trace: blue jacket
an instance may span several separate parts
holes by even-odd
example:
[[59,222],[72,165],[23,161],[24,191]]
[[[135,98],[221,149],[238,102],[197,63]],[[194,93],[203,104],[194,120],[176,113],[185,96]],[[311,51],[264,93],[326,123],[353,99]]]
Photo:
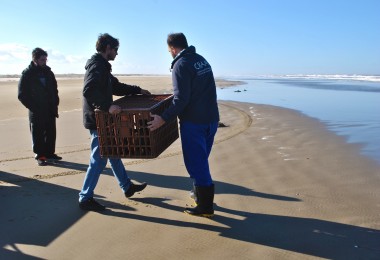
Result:
[[172,78],[174,94],[173,102],[169,108],[162,113],[161,117],[167,122],[177,117],[181,120],[194,123],[205,124],[211,123],[219,121],[219,114],[217,102],[216,87],[212,70],[210,65],[201,55],[197,54],[194,46],[190,46],[182,51],[173,61],[171,66],[172,70]]

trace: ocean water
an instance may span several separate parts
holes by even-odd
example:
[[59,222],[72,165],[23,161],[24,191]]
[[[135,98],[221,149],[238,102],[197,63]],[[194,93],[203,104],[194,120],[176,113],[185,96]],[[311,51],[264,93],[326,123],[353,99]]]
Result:
[[346,138],[347,142],[361,144],[361,150],[363,154],[372,158],[380,164],[380,76],[367,77],[363,76],[348,76],[344,77],[336,76],[285,76],[283,77],[231,78],[231,80],[240,80],[246,82],[246,84],[228,88],[218,89],[218,99],[223,100],[229,100],[271,105],[298,110],[306,115],[317,119],[324,123],[328,129]]

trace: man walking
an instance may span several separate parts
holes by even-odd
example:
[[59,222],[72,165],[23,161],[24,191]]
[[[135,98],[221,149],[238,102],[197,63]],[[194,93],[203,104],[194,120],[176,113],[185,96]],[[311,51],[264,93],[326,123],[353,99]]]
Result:
[[152,115],[153,120],[148,123],[150,130],[153,131],[172,119],[178,116],[180,123],[180,129],[183,155],[186,168],[190,176],[194,180],[193,197],[197,205],[193,208],[187,208],[184,212],[192,215],[206,217],[212,217],[214,213],[213,207],[214,191],[214,185],[211,177],[208,160],[212,147],[217,129],[219,118],[219,113],[217,104],[216,87],[211,67],[207,61],[201,56],[197,54],[194,46],[188,46],[187,39],[183,33],[174,33],[168,35],[167,41],[168,49],[174,60],[171,65],[174,96],[172,105],[160,115]]
[[150,92],[139,87],[122,83],[115,77],[111,73],[111,64],[108,62],[114,60],[118,53],[119,41],[108,34],[100,34],[96,44],[97,53],[92,56],[87,62],[85,67],[86,71],[84,79],[83,98],[83,113],[84,127],[90,131],[91,137],[91,152],[90,163],[86,174],[81,192],[79,194],[79,207],[84,210],[95,211],[104,211],[106,207],[94,200],[93,195],[100,175],[109,160],[114,175],[118,181],[119,185],[127,198],[132,196],[136,192],[142,191],[147,185],[147,183],[135,184],[129,178],[121,159],[101,158],[95,116],[95,109],[99,109],[111,113],[121,113],[121,107],[112,104],[114,95],[122,96],[132,94],[140,94],[149,95]]
[[35,48],[32,52],[32,60],[30,64],[22,73],[18,87],[18,98],[21,102],[29,111],[29,123],[32,140],[32,146],[38,165],[42,166],[46,165],[48,161],[53,161],[60,160],[63,158],[55,154],[56,131],[56,118],[58,118],[58,112],[59,98],[56,78],[50,67],[46,66],[48,53],[40,48]]

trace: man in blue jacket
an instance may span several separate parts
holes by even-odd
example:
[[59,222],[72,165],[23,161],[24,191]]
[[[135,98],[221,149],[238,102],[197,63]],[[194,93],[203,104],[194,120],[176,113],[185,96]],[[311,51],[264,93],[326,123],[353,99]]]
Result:
[[187,39],[183,33],[174,33],[168,35],[167,42],[169,51],[174,59],[171,65],[174,96],[172,105],[160,115],[152,115],[153,120],[148,123],[150,130],[153,131],[172,119],[178,117],[180,121],[180,127],[183,155],[186,168],[190,176],[194,182],[193,197],[197,205],[193,208],[186,208],[185,213],[197,216],[212,217],[214,213],[213,207],[214,191],[214,185],[211,177],[208,160],[209,155],[211,151],[218,125],[219,115],[216,92],[216,86],[212,70],[210,65],[201,55],[197,54],[194,46],[188,46]]
[[35,48],[32,52],[32,60],[30,64],[22,73],[18,87],[18,98],[23,105],[29,110],[29,116],[30,130],[32,137],[32,145],[38,165],[42,166],[46,165],[48,161],[53,161],[60,160],[63,158],[55,154],[56,134],[56,118],[58,118],[58,112],[59,98],[56,78],[50,67],[46,65],[48,55],[46,51],[40,48]]
[[[91,154],[90,163],[86,174],[81,192],[79,194],[79,207],[84,210],[97,211],[104,211],[106,207],[94,200],[93,195],[100,175],[107,163],[107,158],[100,157],[100,152],[95,114],[95,109],[99,109],[111,113],[121,113],[121,107],[112,104],[114,95],[120,96],[134,94],[140,94],[149,95],[150,92],[139,87],[122,83],[115,77],[111,73],[111,65],[109,61],[114,60],[118,53],[119,41],[115,38],[108,34],[101,34],[98,38],[96,45],[97,53],[92,56],[87,62],[85,67],[86,71],[84,79],[83,98],[83,117],[84,127],[90,131],[91,137]],[[110,165],[117,180],[126,197],[130,197],[136,192],[143,190],[147,185],[147,183],[135,184],[131,181],[120,158],[116,159],[109,158]]]

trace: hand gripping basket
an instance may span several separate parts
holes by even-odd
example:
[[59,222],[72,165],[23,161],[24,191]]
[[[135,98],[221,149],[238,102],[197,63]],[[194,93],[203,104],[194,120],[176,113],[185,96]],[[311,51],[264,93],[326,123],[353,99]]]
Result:
[[169,107],[173,99],[173,95],[138,95],[134,96],[126,96],[112,102],[122,108],[122,112],[118,114],[111,114],[107,112],[99,110],[95,111],[97,128],[99,139],[101,157],[120,158],[156,158],[165,150],[179,137],[178,132],[178,126],[177,119],[167,122],[162,126],[154,131],[150,131],[147,127],[147,122],[152,120],[149,113],[156,114],[161,114],[165,109]]

